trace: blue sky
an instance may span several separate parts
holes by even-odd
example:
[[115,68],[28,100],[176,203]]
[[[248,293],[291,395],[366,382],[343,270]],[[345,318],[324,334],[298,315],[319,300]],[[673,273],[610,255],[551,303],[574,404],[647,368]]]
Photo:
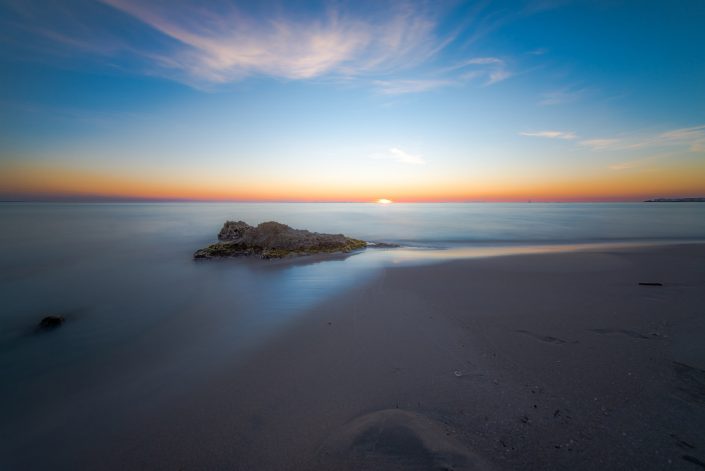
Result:
[[705,193],[705,2],[532,1],[516,2],[209,2],[108,0],[52,2],[0,0],[0,104],[0,169],[0,192],[5,198],[109,195],[152,198],[365,200],[386,197],[398,200],[637,199],[647,196]]

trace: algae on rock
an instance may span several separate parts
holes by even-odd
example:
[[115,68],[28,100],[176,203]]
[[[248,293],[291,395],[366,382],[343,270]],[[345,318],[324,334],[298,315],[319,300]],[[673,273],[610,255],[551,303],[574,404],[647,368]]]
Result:
[[294,229],[284,224],[272,221],[262,223],[254,227],[242,221],[227,221],[221,229],[218,235],[219,242],[194,252],[194,258],[217,258],[255,255],[265,259],[302,255],[309,255],[321,253],[349,252],[367,247],[367,242],[347,237],[341,234],[326,234]]

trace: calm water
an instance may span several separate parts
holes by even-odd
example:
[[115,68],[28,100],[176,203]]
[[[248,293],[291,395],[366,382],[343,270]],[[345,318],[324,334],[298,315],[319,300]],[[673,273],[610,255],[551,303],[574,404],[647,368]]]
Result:
[[[136,426],[132,417],[158,412],[160,404],[183,395],[214,373],[238,361],[246,361],[247,354],[314,304],[355,283],[371,281],[382,265],[459,257],[569,248],[578,244],[694,241],[705,239],[705,204],[396,204],[385,206],[370,204],[9,204],[0,204],[0,300],[0,469],[19,469],[47,464],[31,451],[51,440],[52,459],[70,466],[76,443],[93,446]],[[408,248],[372,251],[325,261],[302,259],[287,263],[240,260],[193,262],[192,251],[215,240],[216,233],[226,219],[240,219],[252,224],[272,220],[315,231],[341,233],[370,241],[398,242]],[[52,333],[36,334],[33,327],[46,314],[66,315],[66,325]]]

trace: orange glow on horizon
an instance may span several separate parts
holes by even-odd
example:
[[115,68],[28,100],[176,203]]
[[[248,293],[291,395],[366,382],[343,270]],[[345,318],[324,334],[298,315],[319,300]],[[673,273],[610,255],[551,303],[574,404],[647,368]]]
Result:
[[[246,176],[199,175],[197,179],[187,175],[177,174],[154,176],[143,173],[121,174],[44,166],[20,165],[2,168],[0,175],[0,195],[4,200],[14,195],[30,199],[105,199],[220,201],[372,202],[380,204],[395,202],[457,202],[480,201],[495,202],[558,201],[620,201],[641,200],[653,197],[684,197],[705,195],[705,169],[700,167],[680,168],[666,168],[658,172],[618,172],[610,171],[577,177],[498,178],[483,180],[440,178],[422,181],[370,182],[326,179],[322,182],[278,176],[257,179]],[[378,194],[387,194],[388,198],[378,198]]]

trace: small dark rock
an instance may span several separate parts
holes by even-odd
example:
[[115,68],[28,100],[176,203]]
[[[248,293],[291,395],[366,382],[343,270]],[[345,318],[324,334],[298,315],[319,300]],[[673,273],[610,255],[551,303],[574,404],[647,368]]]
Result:
[[51,330],[56,328],[60,326],[65,322],[65,317],[58,315],[51,315],[45,317],[40,321],[38,325],[38,329],[43,330]]

